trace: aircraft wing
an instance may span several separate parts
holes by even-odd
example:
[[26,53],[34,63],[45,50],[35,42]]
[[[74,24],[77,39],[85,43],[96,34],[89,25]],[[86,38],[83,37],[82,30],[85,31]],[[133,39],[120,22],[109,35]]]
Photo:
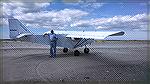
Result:
[[97,31],[93,32],[89,32],[91,31],[87,32],[83,32],[71,33],[66,34],[66,37],[76,38],[80,38],[91,39],[100,39],[100,40],[105,38],[109,36],[119,36],[124,35],[124,32],[122,31],[114,31],[104,32],[100,31],[96,32]]
[[[124,35],[124,32],[122,31],[53,31],[57,34],[61,34],[67,36],[65,37],[78,38],[92,39],[103,39],[109,36],[119,36]],[[50,33],[50,31],[49,31],[47,32],[43,33],[46,34]]]

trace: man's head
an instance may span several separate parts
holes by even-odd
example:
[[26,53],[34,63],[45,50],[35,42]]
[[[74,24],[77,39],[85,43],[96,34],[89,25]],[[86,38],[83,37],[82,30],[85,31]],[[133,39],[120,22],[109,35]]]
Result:
[[51,33],[54,34],[54,32],[55,31],[51,30]]

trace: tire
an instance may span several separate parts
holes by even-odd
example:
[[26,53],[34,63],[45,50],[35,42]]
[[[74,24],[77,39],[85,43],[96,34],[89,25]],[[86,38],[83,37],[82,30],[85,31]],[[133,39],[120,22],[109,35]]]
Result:
[[88,54],[90,50],[88,49],[90,48],[85,48],[84,51],[84,53]]
[[79,56],[80,54],[81,53],[77,50],[74,51],[74,56]]
[[65,53],[69,52],[68,51],[68,48],[64,48],[63,51]]

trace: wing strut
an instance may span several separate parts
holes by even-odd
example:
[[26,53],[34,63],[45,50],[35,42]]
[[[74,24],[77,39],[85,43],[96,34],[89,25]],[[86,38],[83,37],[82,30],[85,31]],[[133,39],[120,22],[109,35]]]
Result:
[[76,48],[84,43],[88,41],[88,39],[82,39],[73,47]]

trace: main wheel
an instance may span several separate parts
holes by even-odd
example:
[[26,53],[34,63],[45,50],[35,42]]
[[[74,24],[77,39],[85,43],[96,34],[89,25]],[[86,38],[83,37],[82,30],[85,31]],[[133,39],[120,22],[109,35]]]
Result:
[[65,53],[69,52],[68,51],[68,48],[64,48],[63,51]]
[[79,56],[80,54],[81,53],[77,50],[74,51],[74,56]]
[[89,48],[85,48],[84,51],[84,53],[88,54],[89,52]]

